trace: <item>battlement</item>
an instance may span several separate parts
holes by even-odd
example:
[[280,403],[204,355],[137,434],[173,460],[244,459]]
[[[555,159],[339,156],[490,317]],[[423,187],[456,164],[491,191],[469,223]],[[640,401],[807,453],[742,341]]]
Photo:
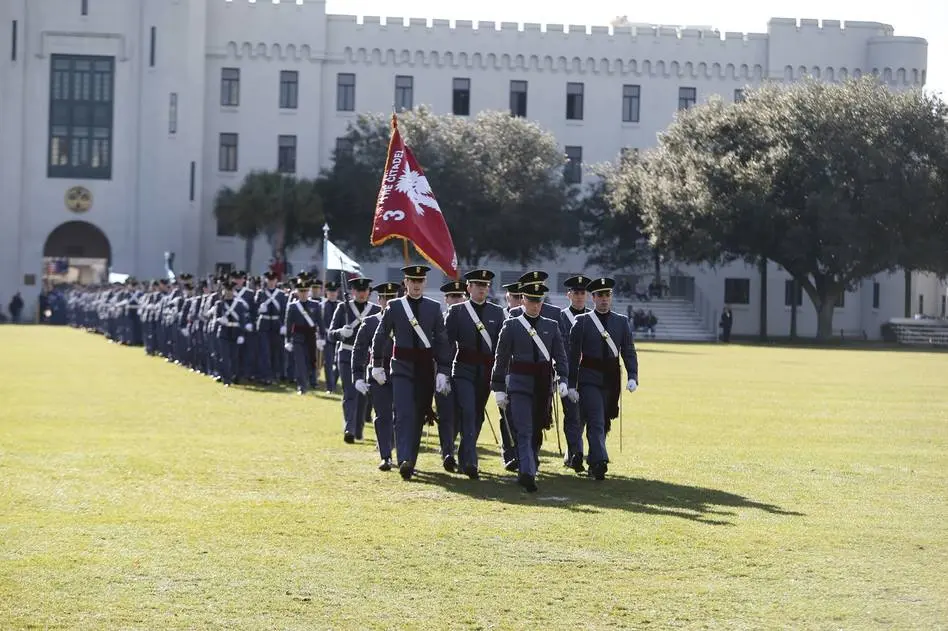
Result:
[[832,35],[843,34],[847,31],[869,31],[872,35],[881,36],[894,36],[894,26],[878,22],[856,21],[824,20],[801,18],[782,18],[778,17],[768,20],[768,26],[771,31],[778,29],[782,30],[792,28],[801,33],[819,33],[825,35]]

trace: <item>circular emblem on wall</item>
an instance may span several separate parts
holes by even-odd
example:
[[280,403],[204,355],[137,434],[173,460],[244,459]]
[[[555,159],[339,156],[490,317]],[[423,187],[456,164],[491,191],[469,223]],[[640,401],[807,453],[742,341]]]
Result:
[[78,213],[84,212],[90,209],[92,205],[93,199],[92,193],[84,187],[80,186],[69,188],[65,195],[65,205],[68,210]]

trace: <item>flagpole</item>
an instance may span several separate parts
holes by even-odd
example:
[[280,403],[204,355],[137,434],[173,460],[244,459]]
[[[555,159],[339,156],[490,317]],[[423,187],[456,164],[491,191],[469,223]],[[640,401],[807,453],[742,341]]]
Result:
[[407,239],[403,239],[403,253],[404,265],[406,266],[410,265],[410,260],[408,243],[409,243]]
[[323,255],[322,276],[322,280],[324,291],[327,280],[328,256],[328,240],[329,228],[328,223],[324,223],[323,230],[324,239],[323,244]]

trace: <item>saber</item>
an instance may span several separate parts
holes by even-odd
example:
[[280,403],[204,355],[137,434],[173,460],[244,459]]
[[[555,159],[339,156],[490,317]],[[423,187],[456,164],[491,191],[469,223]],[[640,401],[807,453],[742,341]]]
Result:
[[491,420],[488,413],[485,404],[484,415],[486,420],[488,424],[492,434],[495,441],[495,445],[500,445],[497,434],[494,428]]
[[619,413],[619,449],[622,454],[623,439],[622,441],[623,433],[623,398],[620,390]]
[[560,403],[558,393],[554,392],[553,403],[553,417],[555,428],[559,455],[562,457],[563,453],[560,434],[560,427],[559,417]]

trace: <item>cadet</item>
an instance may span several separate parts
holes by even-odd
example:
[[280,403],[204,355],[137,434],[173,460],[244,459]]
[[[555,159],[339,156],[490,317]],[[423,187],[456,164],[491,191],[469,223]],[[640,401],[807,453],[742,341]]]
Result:
[[449,374],[450,368],[450,357],[444,322],[438,302],[424,297],[426,275],[430,268],[422,264],[403,267],[407,294],[388,303],[373,339],[373,361],[372,378],[379,384],[387,383],[388,377],[384,369],[384,356],[390,337],[394,332],[394,344],[391,374],[396,430],[396,447],[400,474],[404,480],[410,480],[414,473],[420,445],[423,424],[434,419],[431,407],[434,390],[444,395],[450,392]]
[[542,431],[552,425],[550,407],[555,381],[559,396],[566,396],[568,375],[565,350],[558,323],[540,315],[544,297],[549,290],[542,282],[521,284],[521,288],[524,298],[523,313],[506,320],[500,332],[492,376],[492,388],[499,406],[507,409],[508,419],[515,433],[519,465],[518,483],[531,493],[537,490],[535,478],[539,460],[539,447],[542,442]]
[[[330,335],[325,342],[323,352],[323,366],[326,390],[327,393],[335,393],[338,379],[338,372],[336,364],[336,342]],[[332,281],[326,281],[324,288],[324,298],[321,308],[321,316],[323,320],[323,327],[327,332],[331,327],[332,319],[339,303],[338,299],[339,283]]]
[[238,352],[238,380],[249,379],[256,377],[256,350],[255,346],[256,338],[254,325],[256,321],[256,304],[253,291],[246,284],[248,274],[244,271],[235,271],[231,275],[234,286],[234,299],[242,302],[247,312],[247,321],[244,326],[248,343],[242,345]]
[[379,306],[368,301],[372,280],[359,277],[348,282],[354,297],[338,304],[332,319],[329,331],[329,337],[338,343],[336,363],[343,383],[343,399],[344,441],[351,444],[356,440],[362,440],[366,414],[364,396],[355,390],[352,375],[351,357],[355,333],[366,318],[379,312]]
[[283,374],[283,337],[288,333],[285,325],[286,317],[287,298],[285,293],[277,287],[277,276],[271,271],[267,271],[264,275],[267,286],[257,291],[255,298],[257,317],[257,336],[259,344],[258,358],[259,362],[259,375],[265,384],[269,385]]
[[505,298],[506,306],[504,310],[505,317],[510,317],[510,312],[515,309],[521,307],[523,301],[519,282],[504,284],[501,288],[505,289]]
[[[545,271],[532,271],[526,273],[521,276],[518,282],[521,287],[529,283],[545,282],[550,277]],[[559,322],[560,314],[561,310],[545,300],[543,301],[541,308],[540,316]],[[511,308],[510,313],[511,317],[515,317],[523,313],[522,308]]]
[[[392,453],[395,429],[394,424],[392,387],[390,378],[381,384],[369,378],[370,357],[374,335],[381,321],[381,311],[364,320],[356,335],[352,357],[352,379],[356,390],[364,396],[368,397],[375,412],[375,420],[374,424],[377,444],[381,461],[378,467],[382,471],[389,471],[392,467]],[[384,310],[388,302],[398,296],[399,284],[390,282],[378,285],[373,288],[377,293],[379,308]],[[388,378],[389,365],[391,361],[393,344],[391,337],[382,349],[382,365]]]
[[568,395],[571,400],[580,404],[581,413],[587,424],[588,455],[589,475],[597,480],[604,480],[609,460],[606,448],[606,435],[610,429],[611,421],[620,415],[621,393],[619,358],[624,362],[628,378],[626,386],[631,393],[637,389],[638,371],[637,358],[628,317],[610,310],[615,281],[610,278],[599,278],[587,284],[586,289],[592,294],[595,311],[578,316],[570,334],[570,387]]
[[[505,470],[515,473],[519,467],[515,438],[504,409],[498,406],[499,414],[499,421],[502,444],[502,458]],[[505,296],[506,306],[503,310],[505,319],[522,312],[523,297],[519,281],[501,286],[505,289]]]
[[447,338],[454,360],[452,371],[454,396],[460,416],[456,421],[460,424],[461,439],[459,453],[461,470],[472,479],[479,478],[476,446],[485,417],[485,409],[491,389],[490,382],[494,359],[494,352],[505,317],[502,308],[486,301],[494,274],[490,270],[469,271],[464,277],[470,299],[450,307],[446,319]]
[[244,332],[248,323],[248,311],[245,303],[235,297],[235,284],[229,281],[223,285],[223,297],[217,302],[215,316],[219,326],[218,335],[220,356],[220,378],[223,384],[227,386],[234,382],[237,369],[238,349],[245,344]]
[[[578,474],[586,470],[583,465],[583,425],[578,404],[572,401],[567,396],[561,399],[563,410],[563,429],[567,445],[567,450],[564,460],[564,466],[572,467]],[[559,319],[561,333],[569,357],[569,337],[571,329],[578,316],[589,311],[586,305],[587,296],[586,285],[590,282],[589,278],[582,275],[576,275],[565,280],[564,285],[568,290],[570,305],[561,311]]]
[[[457,468],[457,463],[454,456],[455,441],[460,427],[460,416],[456,394],[453,390],[446,394],[435,393],[435,405],[438,419],[437,424],[442,461],[444,469],[449,472],[455,472]],[[451,306],[464,302],[466,298],[465,284],[459,281],[451,281],[441,286],[440,290],[444,295],[445,305],[449,311]],[[449,344],[453,355],[454,345],[450,345],[450,339]],[[448,311],[446,311],[443,315],[446,319]]]
[[291,355],[298,394],[303,395],[308,388],[316,354],[316,341],[320,334],[322,325],[319,319],[319,303],[309,299],[310,286],[305,279],[296,279],[296,298],[286,309],[283,329],[287,333],[285,348]]

